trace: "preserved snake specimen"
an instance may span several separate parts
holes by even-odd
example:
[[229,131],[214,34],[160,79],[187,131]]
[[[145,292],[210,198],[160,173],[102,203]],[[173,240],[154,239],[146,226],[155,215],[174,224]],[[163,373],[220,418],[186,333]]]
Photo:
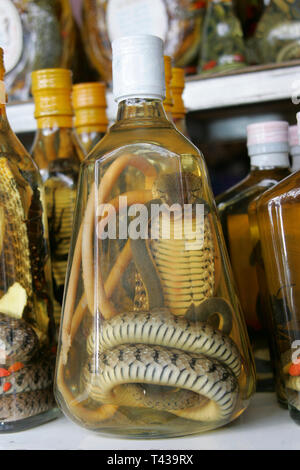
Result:
[[[39,247],[39,221],[42,225],[40,214],[40,196],[35,189],[29,189],[28,183],[15,171],[14,167],[6,157],[0,156],[0,197],[2,242],[1,247],[1,273],[0,277],[1,285],[0,312],[0,420],[4,425],[40,414],[53,408],[55,404],[52,389],[54,366],[54,356],[47,350],[49,346],[47,336],[51,323],[44,305],[45,300],[50,304],[50,299],[46,297],[43,302],[32,290],[38,286],[40,294],[46,296],[47,287],[41,267],[45,262],[46,248],[43,242]],[[27,199],[31,200],[28,211],[23,209],[29,205]],[[31,257],[36,252],[35,262]]]
[[[79,302],[73,318],[68,315],[64,320],[62,329],[63,345],[57,371],[58,400],[61,393],[68,404],[69,414],[74,414],[90,426],[97,427],[102,421],[109,426],[110,420],[116,419],[126,424],[126,409],[152,410],[154,414],[160,411],[196,422],[226,423],[233,416],[239,395],[239,382],[243,365],[243,360],[237,346],[230,337],[234,321],[234,313],[229,302],[223,298],[214,296],[218,288],[220,273],[219,253],[216,248],[208,205],[203,198],[201,179],[191,173],[182,173],[183,187],[178,188],[178,174],[169,173],[156,177],[155,169],[142,157],[128,154],[121,157],[111,164],[97,190],[93,187],[88,201],[84,219],[77,240],[69,283],[74,294],[67,296],[65,310],[68,314],[73,308],[79,267],[82,262],[85,293]],[[204,224],[203,237],[197,247],[190,233],[183,230],[183,237],[166,239],[161,236],[162,225],[159,217],[151,222],[159,235],[155,240],[144,238],[128,240],[121,251],[116,262],[103,286],[101,270],[95,273],[99,284],[96,307],[93,287],[95,280],[91,259],[94,249],[88,244],[95,221],[93,207],[97,196],[99,202],[106,202],[113,185],[127,166],[141,167],[146,176],[146,190],[125,193],[129,203],[133,202],[144,203],[148,208],[152,204],[180,204],[189,202],[194,211],[197,203],[204,206]],[[86,348],[79,388],[79,399],[75,398],[67,385],[69,372],[64,377],[64,367],[68,367],[73,341],[77,343],[76,334],[82,327],[85,331]],[[135,275],[132,297],[132,310],[118,314],[110,299],[130,263],[134,265]],[[85,314],[96,310],[101,312],[101,327],[96,329],[91,316]],[[174,217],[171,221],[171,234],[175,235],[180,223]],[[122,210],[120,203],[115,197],[107,205]],[[142,415],[134,421],[136,425],[143,423]],[[89,318],[87,328],[83,327],[83,318]],[[196,219],[192,213],[192,228]],[[100,227],[104,231],[107,222]]]

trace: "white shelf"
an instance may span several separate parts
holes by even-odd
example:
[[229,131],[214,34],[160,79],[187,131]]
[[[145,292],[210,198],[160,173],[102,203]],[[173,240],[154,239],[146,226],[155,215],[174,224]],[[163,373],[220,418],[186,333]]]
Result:
[[300,427],[295,424],[289,416],[288,411],[280,408],[277,403],[274,394],[268,393],[266,394],[255,394],[249,407],[243,415],[227,427],[195,437],[163,440],[130,440],[102,437],[97,434],[83,429],[63,417],[49,423],[21,433],[2,434],[0,441],[0,450],[112,450],[116,452],[120,450],[225,450],[300,450]]
[[267,102],[285,99],[299,98],[300,92],[300,63],[296,65],[291,66],[283,63],[280,67],[272,65],[268,66],[249,67],[238,72],[227,75],[217,75],[205,78],[201,77],[192,77],[188,79],[184,94],[185,107],[190,111],[197,111],[234,106]]
[[[249,104],[267,102],[285,99],[292,99],[293,95],[297,99],[300,95],[300,64],[292,66],[282,65],[281,67],[271,66],[250,67],[238,73],[228,75],[214,76],[207,78],[193,77],[188,79],[185,87],[184,96],[185,105],[188,111],[197,111]],[[7,109],[9,121],[15,133],[31,132],[36,130],[36,123],[34,119],[34,105],[32,102],[8,105]],[[115,119],[117,107],[113,99],[112,93],[108,91],[107,96],[108,107],[107,111],[109,122]]]

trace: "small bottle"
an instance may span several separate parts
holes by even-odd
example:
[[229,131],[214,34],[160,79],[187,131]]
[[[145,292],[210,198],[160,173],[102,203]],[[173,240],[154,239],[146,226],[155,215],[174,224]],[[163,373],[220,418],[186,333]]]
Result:
[[289,129],[289,137],[290,153],[292,161],[292,164],[291,171],[294,172],[298,171],[300,168],[300,146],[299,135],[298,126],[296,125],[294,126],[290,126]]
[[235,290],[204,160],[197,148],[183,136],[167,118],[163,105],[165,86],[163,59],[163,41],[155,36],[143,35],[119,38],[113,44],[113,65],[114,95],[118,105],[117,121],[82,164],[66,288],[56,374],[55,394],[59,404],[66,415],[82,426],[103,433],[130,437],[157,438],[189,435],[216,428],[237,418],[246,409],[255,386],[255,376],[249,341]]
[[173,100],[171,87],[172,73],[172,60],[170,56],[164,56],[164,61],[165,79],[166,95],[163,105],[164,103],[164,108],[167,115],[172,122],[172,118]]
[[98,142],[99,142],[107,131],[108,123],[106,112],[106,85],[103,83],[98,83],[85,83],[74,85],[72,96],[75,115],[74,126],[80,142],[87,155]]
[[83,158],[83,152],[73,130],[73,112],[71,100],[72,80],[72,72],[66,69],[45,69],[32,72],[32,91],[35,103],[35,116],[38,128],[32,150],[32,155],[39,168],[45,188],[50,242],[55,304],[55,320],[57,327],[59,326],[66,270],[72,231],[72,227],[80,162]]
[[185,85],[185,74],[184,69],[180,68],[176,68],[172,68],[172,73],[171,88],[173,100],[172,115],[173,121],[176,127],[182,134],[188,138],[188,133],[186,125],[186,110],[184,104],[183,97],[183,93]]
[[[300,185],[300,176],[298,171],[285,179],[276,186],[263,194],[257,202],[257,216],[261,242],[262,256],[265,265],[269,299],[272,306],[272,315],[273,335],[277,351],[277,370],[280,374],[278,380],[283,382],[291,417],[296,423],[300,425],[300,350],[299,346],[300,330],[300,253],[299,249],[300,235],[299,215],[300,205],[299,189]],[[300,117],[298,113],[298,122],[300,121]]]
[[236,15],[234,7],[233,0],[208,0],[208,4],[204,24],[200,52],[199,65],[198,69],[199,73],[209,73],[226,72],[246,66],[245,49],[242,27],[240,21]]
[[25,430],[56,418],[59,414],[53,395],[53,379],[55,360],[55,332],[53,314],[53,300],[48,232],[42,183],[37,167],[11,129],[6,116],[6,94],[4,80],[3,51],[0,47],[0,224],[1,228],[0,245],[0,403],[0,432],[15,432]]
[[274,122],[251,124],[247,129],[248,139],[248,148],[251,165],[250,173],[244,180],[218,197],[217,202],[226,241],[247,325],[255,357],[258,382],[258,390],[265,391],[273,389],[272,369],[270,359],[267,336],[264,326],[264,309],[262,303],[265,296],[262,291],[262,283],[258,281],[256,263],[258,240],[254,241],[256,230],[250,227],[250,222],[248,212],[252,202],[264,191],[290,174],[289,166],[288,123],[278,121]]

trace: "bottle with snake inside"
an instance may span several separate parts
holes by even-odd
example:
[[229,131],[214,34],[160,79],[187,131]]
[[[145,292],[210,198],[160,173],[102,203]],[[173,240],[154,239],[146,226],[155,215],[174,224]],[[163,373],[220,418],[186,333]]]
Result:
[[80,162],[84,157],[84,152],[73,130],[73,111],[71,99],[72,83],[72,72],[66,69],[44,69],[32,72],[32,88],[35,104],[35,117],[37,121],[37,130],[32,150],[32,156],[38,166],[44,184],[47,209],[51,255],[54,296],[54,314],[57,331],[59,327],[63,297],[64,284],[67,267],[68,256],[71,240],[73,219]]
[[148,34],[117,39],[113,43],[113,65],[114,97],[118,104],[118,113],[115,123],[101,141],[82,163],[67,277],[55,381],[55,396],[63,412],[77,424],[103,434],[135,438],[158,438],[191,435],[223,426],[238,417],[247,407],[255,388],[255,373],[249,340],[234,285],[216,207],[208,179],[204,158],[197,148],[184,137],[167,117],[163,105],[165,94],[163,43],[160,38]]
[[4,81],[3,49],[0,49],[0,267],[0,433],[21,431],[49,421],[57,417],[60,413],[55,403],[53,392],[53,381],[55,361],[55,332],[53,312],[53,297],[48,230],[43,186],[37,167],[11,129],[7,119],[5,107],[6,99]]
[[290,174],[289,164],[288,122],[275,121],[250,124],[247,129],[247,142],[251,168],[249,175],[242,181],[218,197],[217,202],[224,234],[229,253],[242,307],[245,317],[255,359],[257,375],[257,391],[274,391],[273,368],[270,355],[270,340],[267,333],[266,320],[266,293],[264,287],[264,270],[261,266],[259,252],[259,237],[251,218],[251,207],[256,198],[269,188],[283,179]]
[[[276,350],[276,363],[277,380],[281,383],[284,390],[291,418],[300,425],[300,292],[300,276],[299,271],[300,253],[299,248],[300,232],[299,223],[300,195],[299,191],[300,183],[300,175],[297,171],[263,194],[257,201],[257,217],[260,236],[262,257],[266,270],[267,285],[270,303],[272,308],[270,321]],[[300,114],[298,118],[300,122]]]

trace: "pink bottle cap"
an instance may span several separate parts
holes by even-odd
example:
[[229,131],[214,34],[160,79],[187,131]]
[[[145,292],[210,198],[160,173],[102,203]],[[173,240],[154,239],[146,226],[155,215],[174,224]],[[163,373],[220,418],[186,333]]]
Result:
[[299,136],[298,126],[296,125],[289,127],[289,144],[291,148],[295,147],[300,145]]
[[284,121],[272,121],[268,122],[264,122],[252,124],[247,126],[247,142],[248,146],[271,144],[284,143],[288,143],[288,132],[289,124]]

